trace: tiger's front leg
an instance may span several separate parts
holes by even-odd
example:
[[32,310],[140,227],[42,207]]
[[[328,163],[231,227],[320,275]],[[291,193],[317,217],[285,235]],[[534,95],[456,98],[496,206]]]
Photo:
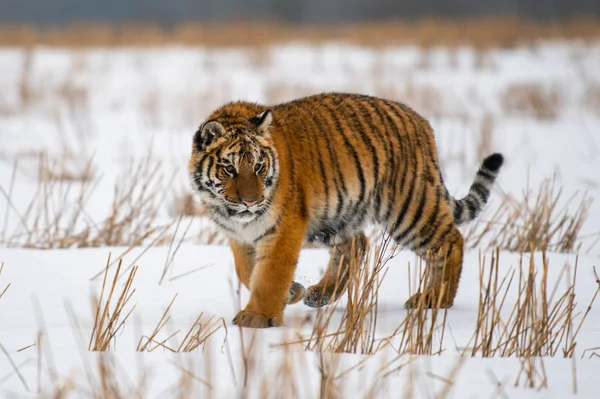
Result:
[[256,263],[250,279],[250,298],[247,306],[234,317],[233,323],[242,327],[261,328],[283,326],[283,313],[289,294],[304,236],[306,226],[306,222],[298,218],[291,218],[277,226],[274,233],[263,238],[256,246]]

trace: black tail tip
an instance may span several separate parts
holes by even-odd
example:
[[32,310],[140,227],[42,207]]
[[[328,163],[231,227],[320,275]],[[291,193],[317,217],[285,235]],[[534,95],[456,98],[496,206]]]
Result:
[[502,154],[498,153],[494,153],[483,160],[483,166],[487,169],[493,172],[494,172],[498,171],[503,164],[504,160],[504,158]]

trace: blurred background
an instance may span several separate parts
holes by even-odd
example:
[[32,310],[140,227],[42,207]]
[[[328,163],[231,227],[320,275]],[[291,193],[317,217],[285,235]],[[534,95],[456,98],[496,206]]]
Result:
[[[593,165],[599,152],[600,100],[600,2],[591,0],[520,0],[516,1],[446,0],[393,1],[321,0],[104,1],[80,0],[2,0],[0,4],[0,185],[9,201],[0,202],[0,212],[6,215],[0,245],[43,247],[137,245],[162,232],[164,240],[178,216],[203,216],[203,209],[189,190],[186,169],[192,133],[212,110],[234,99],[273,104],[324,91],[358,92],[402,101],[423,115],[433,124],[446,179],[453,194],[465,193],[482,157],[498,150],[508,155],[507,171],[502,174],[489,216],[481,221],[505,227],[484,228],[487,240],[473,237],[471,244],[499,243],[498,232],[523,236],[523,220],[531,218],[528,190],[533,188],[552,201],[600,187]],[[577,199],[572,229],[565,230],[571,249],[583,244],[576,238],[587,214],[600,211],[589,207],[587,196]],[[211,243],[223,241],[203,217],[194,219],[196,242]],[[45,206],[50,191],[65,208]],[[506,238],[508,247],[518,245]]]
[[35,42],[51,44],[147,44],[172,43],[232,45],[284,42],[293,39],[305,39],[316,40],[339,39],[371,44],[404,41],[431,43],[473,42],[483,44],[511,44],[516,38],[551,37],[562,35],[569,37],[591,37],[599,29],[596,19],[600,12],[600,2],[592,0],[518,0],[500,1],[456,0],[415,0],[403,1],[381,0],[362,1],[356,0],[205,0],[201,1],[179,0],[166,1],[154,0],[131,0],[100,2],[89,0],[58,0],[50,2],[35,0],[3,0],[0,6],[0,24],[4,25],[0,38],[4,44]]
[[166,2],[158,0],[129,0],[102,2],[90,0],[57,0],[50,2],[31,0],[3,0],[1,23],[28,23],[47,26],[62,25],[77,21],[100,22],[104,23],[153,22],[162,26],[173,26],[183,22],[195,22],[243,20],[260,21],[271,19],[296,23],[350,23],[362,21],[388,20],[394,18],[412,21],[416,18],[431,17],[467,17],[497,15],[511,15],[538,20],[557,19],[584,14],[597,14],[600,10],[600,4],[593,0],[512,0],[504,1],[452,0],[409,0],[405,1],[379,0],[362,1],[358,0],[205,0],[201,1],[175,0]]

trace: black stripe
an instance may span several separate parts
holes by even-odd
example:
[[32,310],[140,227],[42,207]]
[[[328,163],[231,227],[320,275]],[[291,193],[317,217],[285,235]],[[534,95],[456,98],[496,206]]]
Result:
[[[387,155],[387,161],[389,165],[389,170],[392,172],[388,175],[395,179],[396,159],[393,152],[391,140],[392,129],[388,128],[387,119],[382,114],[382,109],[376,104],[369,102],[367,104],[371,109],[371,111],[377,115],[383,128],[383,132],[381,132],[381,143],[385,150]],[[380,210],[381,212],[381,203],[383,192],[383,186],[379,185],[376,189],[375,206],[375,211],[374,213],[379,220]],[[367,97],[370,101],[373,98]],[[381,184],[383,179],[379,179]],[[374,130],[378,132],[378,128]]]
[[308,212],[305,194],[304,189],[302,185],[298,185],[298,187],[296,187],[298,198],[299,196],[299,202],[300,210],[299,208],[300,216],[305,221],[308,217]]
[[[326,175],[325,168],[322,158],[323,158],[320,147],[317,141],[318,141],[317,132],[313,131],[312,127],[317,124],[312,117],[310,110],[305,110],[309,112],[300,114],[303,118],[303,125],[308,134],[311,134],[311,140],[316,148],[318,164],[320,173],[321,181],[324,191],[325,198],[324,199],[324,205],[323,214],[328,217],[329,211],[329,186]],[[306,114],[312,123],[310,125],[311,129],[306,129],[305,119],[304,117]],[[307,145],[310,149],[310,154],[312,159],[311,163],[315,163],[314,154],[312,150],[313,145]]]
[[361,106],[360,102],[356,101],[345,101],[346,109],[355,114],[354,118],[350,118],[348,119],[354,122],[358,122],[362,128],[358,129],[358,132],[365,146],[371,151],[373,166],[373,185],[375,186],[379,179],[379,159],[377,155],[377,150],[368,136],[365,132],[366,128],[370,132],[375,132],[376,130],[371,123],[369,115],[366,115],[366,111]]
[[220,222],[215,219],[213,219],[213,222],[220,228],[224,230],[232,233],[236,233],[237,232],[233,229],[229,228],[229,227],[224,225]]
[[415,240],[414,243],[415,248],[419,248],[428,246],[433,237],[435,233],[439,227],[436,221],[439,215],[439,209],[441,200],[441,196],[438,192],[436,196],[436,201],[433,212],[429,216],[424,224],[425,228],[428,228],[426,235],[421,238],[418,242]]
[[474,219],[479,209],[478,203],[474,203],[473,198],[470,198],[468,196],[464,202],[469,212],[469,216],[471,220]]
[[453,223],[449,223],[445,230],[443,232],[439,237],[437,243],[432,244],[427,248],[429,249],[436,250],[440,248],[443,244],[445,241],[447,236],[455,229],[455,225]]
[[[350,201],[349,204],[355,213],[356,213],[359,207],[364,201],[366,193],[366,182],[361,160],[355,147],[348,139],[342,126],[340,120],[335,112],[332,112],[331,116],[337,129],[344,141],[344,145],[346,148],[352,155],[354,159],[360,184],[360,189],[358,198],[356,202]],[[337,94],[331,98],[331,103],[339,110],[345,111],[343,106],[346,96]],[[346,119],[346,125],[352,134],[351,126],[348,123]],[[325,104],[326,108],[327,104]]]
[[207,167],[206,168],[206,174],[209,178],[210,180],[210,172],[212,168],[214,165],[214,161],[213,157],[207,157],[208,159],[207,163],[208,163]]
[[334,123],[335,128],[344,141],[344,145],[349,153],[351,154],[354,159],[358,177],[360,184],[360,191],[358,199],[359,203],[363,201],[365,194],[365,185],[364,173],[357,153],[354,147],[353,147],[344,133],[343,129],[340,124],[340,122],[336,115],[336,110],[331,109],[329,104],[326,102],[323,103],[323,109],[328,111]]
[[[396,203],[398,191],[403,189],[408,173],[410,161],[407,151],[411,151],[402,143],[401,134],[398,130],[397,122],[388,114],[394,114],[402,126],[406,133],[406,127],[404,123],[402,115],[399,115],[388,102],[382,103],[387,107],[386,118],[389,120],[393,130],[398,140],[398,144],[400,155],[400,160],[395,171],[393,172],[392,179],[392,188],[388,194],[388,202],[386,212],[383,219],[384,222],[388,221],[391,216],[393,208]],[[400,171],[400,162],[404,163],[404,170],[403,170],[400,182],[400,187],[397,187],[398,179],[397,175]]]
[[420,220],[421,220],[424,208],[427,201],[427,190],[423,190],[422,197],[417,209],[413,216],[412,220],[408,227],[396,235],[395,240],[399,243],[410,235],[412,231]]
[[495,180],[496,176],[496,175],[491,173],[484,169],[479,169],[477,173],[477,175],[481,176],[487,180],[492,182]]
[[[408,121],[412,125],[413,129],[413,136],[417,144],[417,148],[414,149],[415,152],[420,151],[423,158],[423,163],[421,166],[423,169],[423,174],[427,179],[431,179],[432,175],[430,168],[431,166],[431,162],[427,162],[433,159],[433,158],[428,150],[428,143],[423,144],[423,137],[421,137],[422,132],[423,133],[421,125],[417,125],[411,116],[411,110],[406,108],[403,104],[398,104],[399,106],[404,112]],[[418,161],[418,155],[414,158]]]
[[272,148],[268,147],[264,147],[264,152],[268,153],[270,165],[272,168],[272,174],[270,177],[268,171],[265,180],[265,187],[269,187],[272,186],[274,177],[278,175],[278,167],[275,154]]
[[490,193],[489,191],[483,184],[479,183],[473,183],[470,188],[471,189],[469,190],[474,192],[481,197],[481,199],[485,202]]
[[[334,169],[333,174],[333,181],[335,186],[337,198],[336,212],[334,218],[338,217],[340,215],[344,202],[344,197],[347,196],[347,189],[345,183],[335,151],[333,151],[329,135],[329,129],[325,130],[327,131],[321,130],[323,138],[325,139],[327,149],[330,159],[331,167]],[[311,115],[316,118],[318,125],[323,126],[324,124],[322,119],[319,113],[313,112],[311,107]],[[329,120],[325,122],[329,127]]]
[[414,181],[416,178],[416,168],[413,168],[413,172],[412,174],[409,192],[403,204],[402,205],[392,229],[390,231],[393,235],[400,225],[410,205],[413,201],[413,196],[415,189],[416,185]]
[[463,207],[463,203],[460,201],[455,200],[454,202],[453,219],[458,222],[458,221],[462,221]]
[[253,241],[255,245],[257,243],[266,237],[275,233],[277,228],[278,224],[276,224],[274,225],[268,229],[262,234]]
[[[289,173],[289,176],[288,176],[290,184],[289,185],[290,189],[296,188],[295,187],[295,176],[294,171],[295,165],[293,153],[290,145],[285,146],[287,149]],[[280,132],[281,130],[283,136],[288,140],[291,138],[287,135],[288,131],[283,127],[285,126],[280,126]],[[287,194],[291,195],[291,193]]]

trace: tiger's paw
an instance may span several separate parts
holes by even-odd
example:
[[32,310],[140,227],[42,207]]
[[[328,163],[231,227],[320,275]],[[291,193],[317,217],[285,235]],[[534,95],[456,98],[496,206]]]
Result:
[[305,305],[315,308],[321,307],[329,304],[335,301],[339,296],[342,292],[335,293],[335,286],[329,286],[313,285],[308,288],[304,297],[304,301]]
[[453,306],[453,301],[446,297],[439,300],[437,293],[436,295],[433,291],[429,291],[425,293],[417,293],[413,295],[406,301],[405,306],[406,308],[413,309],[421,308],[424,309],[430,309],[437,308],[439,303],[439,309],[449,308]]
[[233,320],[233,324],[242,327],[257,328],[261,328],[278,327],[283,326],[283,320],[282,316],[267,316],[266,314],[250,311],[242,310],[235,316]]
[[293,304],[298,302],[304,298],[306,291],[306,290],[302,284],[296,282],[292,282],[292,284],[289,290],[289,293],[288,298],[286,304]]

